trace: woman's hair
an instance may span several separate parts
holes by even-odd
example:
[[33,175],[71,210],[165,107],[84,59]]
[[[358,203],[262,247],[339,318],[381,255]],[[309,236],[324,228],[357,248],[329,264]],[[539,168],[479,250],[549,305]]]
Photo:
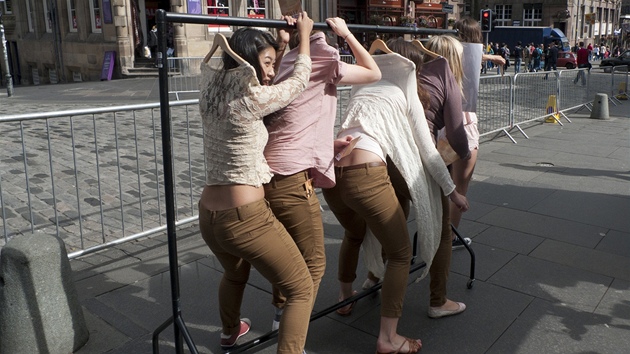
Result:
[[[386,44],[388,48],[413,62],[416,66],[416,76],[420,71],[424,62],[422,52],[414,45],[411,42],[407,41],[401,37],[388,40]],[[429,94],[422,86],[419,81],[417,81],[418,95],[421,102],[426,110],[429,106],[430,99]]]
[[[234,32],[228,42],[231,49],[242,58],[254,67],[259,82],[262,82],[262,69],[259,60],[259,53],[270,47],[277,51],[279,49],[278,45],[273,37],[270,33],[251,28],[241,28]],[[238,62],[225,52],[223,54],[223,69],[227,70],[235,68],[239,66]]]
[[462,63],[463,47],[461,43],[454,37],[446,35],[437,35],[439,36],[434,36],[429,39],[426,44],[426,48],[445,58],[448,62],[451,70],[461,90],[462,89],[463,75],[464,77]]
[[462,42],[471,43],[483,43],[483,39],[480,25],[476,20],[468,16],[466,16],[455,22],[453,28],[458,30],[458,34],[459,38]]

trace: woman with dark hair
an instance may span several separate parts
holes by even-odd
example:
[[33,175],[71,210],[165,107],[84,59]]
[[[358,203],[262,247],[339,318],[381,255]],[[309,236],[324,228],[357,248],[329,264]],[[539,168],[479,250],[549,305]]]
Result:
[[263,184],[270,181],[272,174],[262,152],[267,141],[267,132],[263,122],[263,117],[286,106],[306,88],[309,79],[311,64],[308,39],[314,23],[305,12],[296,18],[284,17],[290,25],[296,25],[301,41],[292,76],[280,84],[269,86],[274,76],[277,44],[271,35],[256,29],[245,28],[235,31],[229,41],[230,48],[224,48],[223,67],[214,69],[206,63],[202,64],[202,77],[200,99],[200,112],[202,117],[206,166],[206,184],[199,203],[199,220],[201,235],[223,267],[224,272],[219,289],[220,315],[222,324],[221,347],[226,348],[234,346],[239,338],[249,331],[251,324],[249,320],[240,318],[240,308],[252,265],[288,298],[280,324],[277,353],[303,353],[310,317],[314,284],[299,250],[281,223],[277,221],[264,197]]

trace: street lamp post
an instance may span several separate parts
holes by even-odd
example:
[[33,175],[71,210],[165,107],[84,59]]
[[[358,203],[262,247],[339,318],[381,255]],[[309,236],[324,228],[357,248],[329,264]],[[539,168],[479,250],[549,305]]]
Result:
[[10,72],[8,57],[7,50],[5,34],[4,26],[2,20],[2,10],[0,10],[0,40],[2,44],[3,57],[3,61],[5,68],[6,72],[7,90],[7,96],[10,97],[13,95],[13,87],[12,78]]

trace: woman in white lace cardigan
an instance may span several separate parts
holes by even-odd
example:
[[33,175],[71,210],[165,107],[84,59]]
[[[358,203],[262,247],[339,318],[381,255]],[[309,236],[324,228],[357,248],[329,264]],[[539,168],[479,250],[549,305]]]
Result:
[[264,198],[263,184],[270,181],[272,174],[262,152],[267,141],[267,131],[263,123],[263,117],[286,106],[306,88],[310,76],[311,64],[308,39],[314,23],[304,12],[296,19],[285,17],[288,23],[296,25],[302,40],[292,76],[280,84],[269,86],[274,76],[274,67],[278,45],[270,34],[251,28],[238,29],[230,38],[229,45],[234,53],[225,50],[222,67],[216,70],[206,63],[202,64],[202,81],[200,89],[200,111],[204,128],[204,145],[206,164],[206,184],[199,203],[199,222],[202,236],[225,270],[219,288],[220,315],[222,323],[221,346],[227,348],[234,346],[239,338],[249,331],[251,324],[249,320],[240,318],[240,307],[252,265],[288,298],[279,328],[278,353],[303,353],[311,311],[313,284],[308,269],[297,247],[280,222],[276,219]]
[[[340,300],[353,295],[352,284],[355,279],[359,250],[368,228],[373,232],[387,255],[387,261],[381,295],[381,318],[379,335],[377,341],[377,352],[416,353],[422,346],[420,340],[406,338],[397,333],[397,323],[402,314],[403,300],[406,289],[411,255],[411,244],[404,213],[397,199],[387,173],[386,156],[392,160],[408,183],[415,206],[423,260],[429,265],[436,250],[441,228],[441,211],[440,188],[465,210],[468,206],[466,200],[458,194],[446,168],[433,143],[417,93],[415,64],[397,53],[378,55],[374,57],[382,75],[381,80],[375,84],[354,86],[338,135],[341,140],[360,139],[349,153],[335,162],[336,187],[322,190],[327,203],[345,230],[339,257]],[[337,312],[342,315],[350,315],[353,304]]]

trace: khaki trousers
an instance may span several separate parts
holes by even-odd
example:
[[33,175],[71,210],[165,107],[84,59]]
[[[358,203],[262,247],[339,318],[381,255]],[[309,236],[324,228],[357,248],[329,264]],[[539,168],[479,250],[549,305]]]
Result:
[[336,167],[336,187],[323,190],[324,196],[331,210],[345,230],[344,238],[340,249],[338,278],[340,282],[353,282],[356,278],[356,272],[361,244],[368,226],[381,244],[387,257],[386,269],[382,289],[381,317],[401,318],[404,296],[406,291],[411,254],[411,244],[403,211],[397,199],[389,179],[386,166],[371,167],[366,164],[362,167],[352,166],[350,170],[342,167]]
[[219,288],[219,298],[220,314],[224,334],[233,334],[238,332],[240,327],[240,310],[244,292],[252,265],[272,284],[276,286],[287,298],[279,330],[278,353],[302,353],[308,329],[311,310],[313,285],[308,269],[294,241],[274,216],[265,199],[232,209],[217,211],[208,210],[199,205],[199,221],[202,236],[225,270]]
[[[326,262],[324,240],[324,232],[320,204],[307,172],[303,171],[289,176],[274,176],[270,182],[264,185],[265,195],[276,218],[282,223],[297,246],[309,270],[313,283],[313,306],[315,301],[320,283],[325,271]],[[278,288],[273,286],[273,305],[278,308],[284,308],[286,299],[281,293]]]

